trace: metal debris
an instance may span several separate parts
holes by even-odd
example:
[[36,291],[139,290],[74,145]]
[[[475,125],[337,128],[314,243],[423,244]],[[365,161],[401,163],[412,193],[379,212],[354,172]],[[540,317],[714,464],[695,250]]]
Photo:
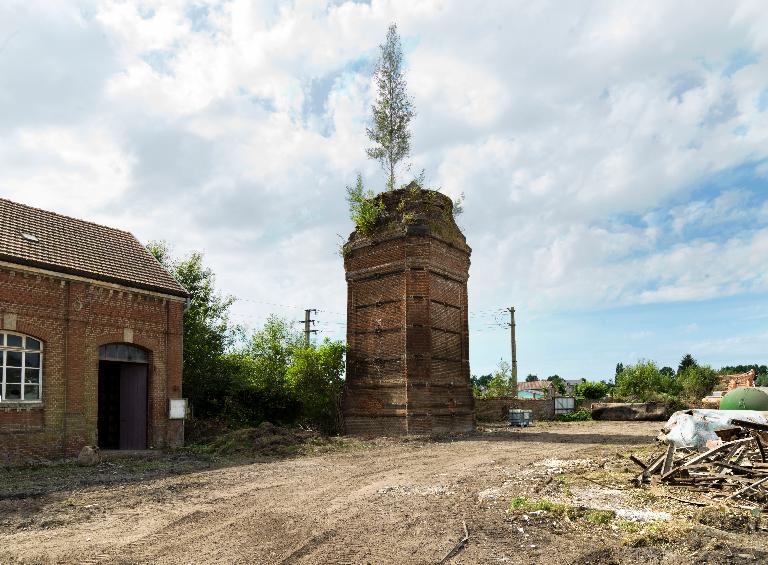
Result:
[[646,464],[636,457],[630,459],[643,469],[634,480],[637,486],[648,483],[661,484],[685,488],[690,491],[705,494],[712,502],[725,503],[738,501],[751,503],[764,511],[768,510],[768,463],[766,456],[768,437],[768,425],[735,418],[730,418],[730,427],[715,430],[717,441],[707,442],[709,449],[702,453],[693,447],[679,447],[672,443],[668,444],[667,451]]

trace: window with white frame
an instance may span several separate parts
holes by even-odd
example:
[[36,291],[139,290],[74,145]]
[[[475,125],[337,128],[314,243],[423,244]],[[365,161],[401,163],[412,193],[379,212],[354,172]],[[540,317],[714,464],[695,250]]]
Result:
[[32,337],[19,334],[5,332],[0,334],[0,350],[2,354],[2,380],[0,384],[0,402],[9,401],[31,401],[36,402],[41,400],[42,376],[42,342]]

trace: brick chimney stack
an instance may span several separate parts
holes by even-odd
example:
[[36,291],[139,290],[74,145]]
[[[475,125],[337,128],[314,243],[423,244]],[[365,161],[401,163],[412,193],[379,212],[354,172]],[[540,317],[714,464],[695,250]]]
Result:
[[383,207],[375,227],[369,235],[353,231],[344,247],[344,260],[348,292],[347,319],[347,372],[344,405],[346,433],[368,435],[396,435],[471,431],[474,427],[474,403],[469,375],[468,311],[467,284],[471,250],[453,218],[451,199],[438,192],[420,189],[413,183],[404,189],[384,193],[376,197]]

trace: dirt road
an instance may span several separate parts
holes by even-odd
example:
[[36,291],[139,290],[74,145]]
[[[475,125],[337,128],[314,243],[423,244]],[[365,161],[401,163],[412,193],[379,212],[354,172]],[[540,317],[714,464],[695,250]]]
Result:
[[0,501],[0,563],[58,563],[438,563],[463,536],[463,520],[470,531],[469,541],[450,563],[596,563],[641,561],[650,562],[694,562],[687,554],[647,547],[617,549],[619,540],[605,528],[585,527],[548,518],[546,512],[512,516],[507,510],[514,496],[533,496],[552,482],[551,468],[585,464],[599,467],[602,461],[617,461],[616,453],[650,443],[659,425],[652,423],[585,423],[543,425],[525,430],[494,430],[456,441],[400,440],[378,441],[366,448],[267,463],[247,464],[153,479],[149,481],[53,492],[34,498]]

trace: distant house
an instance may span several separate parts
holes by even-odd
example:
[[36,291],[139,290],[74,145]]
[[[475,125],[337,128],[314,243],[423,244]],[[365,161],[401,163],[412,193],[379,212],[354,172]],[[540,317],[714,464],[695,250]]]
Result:
[[721,376],[717,390],[728,391],[741,387],[754,387],[756,374],[753,368],[749,372],[736,374],[722,375]]
[[526,381],[518,383],[518,398],[542,398],[548,396],[552,396],[553,386],[551,382],[546,380],[542,381]]
[[586,379],[567,379],[564,380],[566,387],[566,395],[572,395],[576,386],[582,384]]
[[[558,394],[551,381],[542,380],[526,382],[518,382],[518,398],[539,398],[555,396]],[[564,380],[565,386],[565,391],[564,395],[568,396],[573,394],[575,386],[584,382],[580,379]]]
[[749,371],[750,372],[724,375],[720,375],[718,384],[713,392],[708,396],[703,398],[701,402],[703,407],[719,408],[720,402],[722,398],[728,391],[741,387],[754,387],[756,374],[754,368]]
[[131,233],[0,199],[0,402],[0,460],[22,460],[37,456],[56,457],[76,454],[83,445],[96,445],[108,449],[141,449],[183,444],[183,411],[181,383],[182,361],[182,320],[187,293]]

